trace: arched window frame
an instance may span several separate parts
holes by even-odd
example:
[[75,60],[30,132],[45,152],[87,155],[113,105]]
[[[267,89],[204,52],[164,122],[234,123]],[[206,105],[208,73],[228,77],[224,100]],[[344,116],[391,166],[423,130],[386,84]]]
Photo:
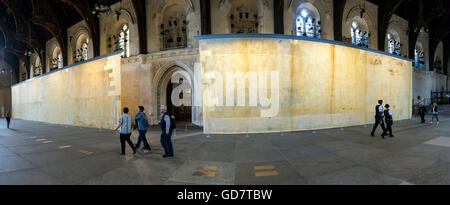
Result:
[[422,69],[424,69],[425,68],[424,63],[424,53],[420,48],[416,47],[414,51],[414,57],[415,63],[415,67]]
[[84,61],[88,60],[88,42],[85,42],[83,43],[81,49],[82,47],[82,54],[81,58],[82,56],[82,61]]
[[302,8],[298,14],[296,16],[296,35],[299,36],[304,36],[309,37],[320,38],[320,32],[321,34],[320,25],[320,21],[318,21],[311,15],[311,11],[305,8]]
[[369,40],[370,36],[369,32],[364,29],[360,27],[359,23],[357,21],[353,21],[350,27],[350,28],[352,43],[354,45],[360,46],[368,48],[369,46]]
[[128,25],[126,24],[124,24],[124,25],[119,28],[121,28],[118,35],[119,37],[118,49],[122,49],[124,51],[120,54],[122,58],[126,58],[130,56],[130,38],[129,40],[130,33],[130,29]]
[[59,51],[58,58],[58,68],[63,68],[63,60],[62,51]]
[[401,48],[402,44],[398,41],[395,39],[395,35],[391,33],[388,33],[387,36],[388,49],[388,53],[392,53],[390,54],[401,56]]

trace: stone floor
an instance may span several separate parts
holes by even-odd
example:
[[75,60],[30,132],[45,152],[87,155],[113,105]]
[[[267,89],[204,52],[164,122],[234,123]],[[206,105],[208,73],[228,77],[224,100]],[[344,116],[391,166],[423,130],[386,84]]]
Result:
[[417,119],[395,122],[394,129],[395,138],[381,139],[379,129],[376,137],[369,137],[371,125],[344,128],[286,133],[238,135],[216,135],[206,136],[197,128],[179,127],[174,142],[175,157],[170,159],[162,159],[163,152],[159,142],[157,127],[152,129],[150,139],[153,153],[147,155],[140,153],[133,156],[128,146],[126,157],[119,154],[119,137],[115,131],[56,125],[26,121],[13,121],[11,130],[6,129],[4,118],[0,120],[0,184],[169,184],[174,185],[197,184],[375,184],[407,185],[412,184],[450,184],[450,112],[440,112],[440,126],[433,124],[419,124]]

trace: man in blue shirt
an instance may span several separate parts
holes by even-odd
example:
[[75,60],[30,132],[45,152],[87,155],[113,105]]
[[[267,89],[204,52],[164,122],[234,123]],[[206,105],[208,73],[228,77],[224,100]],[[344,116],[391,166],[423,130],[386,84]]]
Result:
[[135,125],[134,129],[138,128],[139,133],[139,137],[136,146],[135,144],[136,149],[139,149],[141,142],[142,141],[144,145],[144,153],[148,153],[151,152],[151,149],[146,138],[146,134],[148,127],[148,118],[144,111],[145,108],[143,106],[139,106],[139,111],[135,117]]
[[130,139],[131,133],[131,124],[132,120],[130,115],[128,115],[129,110],[126,106],[123,110],[124,114],[120,117],[118,127],[114,130],[118,130],[120,127],[120,134],[121,150],[121,154],[124,155],[125,155],[125,141],[127,142],[132,149],[134,154],[136,153],[136,149]]

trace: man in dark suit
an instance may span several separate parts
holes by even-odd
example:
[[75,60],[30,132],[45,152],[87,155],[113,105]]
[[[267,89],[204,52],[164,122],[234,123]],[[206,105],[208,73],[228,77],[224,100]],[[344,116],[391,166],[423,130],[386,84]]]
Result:
[[393,122],[392,111],[389,109],[390,105],[388,104],[385,105],[384,115],[386,126],[387,126],[385,131],[384,131],[382,135],[382,136],[384,140],[384,136],[386,136],[388,131],[389,131],[389,135],[390,137],[394,137],[394,135],[392,133],[392,128]]
[[371,133],[372,138],[373,137],[376,129],[378,126],[379,124],[383,130],[383,134],[385,131],[385,126],[383,120],[384,115],[382,103],[384,102],[381,100],[378,101],[378,103],[380,104],[376,105],[375,110],[376,115],[375,116],[375,123],[373,129]]

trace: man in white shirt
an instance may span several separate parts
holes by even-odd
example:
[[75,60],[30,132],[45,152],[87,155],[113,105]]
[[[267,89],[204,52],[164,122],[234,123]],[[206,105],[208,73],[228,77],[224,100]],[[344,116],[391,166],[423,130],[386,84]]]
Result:
[[386,129],[383,121],[384,116],[384,112],[382,104],[383,104],[383,100],[379,100],[378,103],[379,103],[375,108],[375,123],[372,130],[371,135],[373,138],[376,129],[378,126],[379,125],[380,125],[384,133]]
[[123,111],[124,113],[119,119],[119,124],[115,130],[118,130],[120,127],[120,134],[121,150],[121,154],[124,155],[125,155],[125,141],[128,143],[133,151],[133,155],[134,154],[136,153],[136,149],[134,145],[130,139],[131,133],[131,125],[132,119],[130,115],[128,115],[129,110],[126,106]]

